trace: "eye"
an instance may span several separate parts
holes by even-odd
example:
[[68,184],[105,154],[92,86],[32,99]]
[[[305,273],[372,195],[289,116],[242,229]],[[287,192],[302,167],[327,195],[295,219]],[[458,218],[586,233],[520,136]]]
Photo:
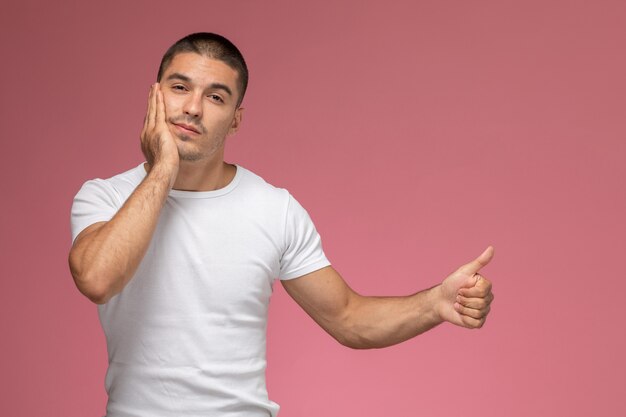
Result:
[[212,100],[220,102],[223,102],[223,100],[219,95],[213,94],[211,94],[207,96]]
[[187,90],[185,86],[181,85],[172,85],[172,90],[177,91],[185,91]]

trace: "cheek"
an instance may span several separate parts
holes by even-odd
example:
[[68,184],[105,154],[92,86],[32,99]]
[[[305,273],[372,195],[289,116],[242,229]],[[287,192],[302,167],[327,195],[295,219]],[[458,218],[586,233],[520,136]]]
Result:
[[166,112],[166,116],[170,117],[175,115],[179,113],[180,107],[181,107],[180,98],[174,95],[164,93],[163,97],[164,99],[165,108]]
[[213,126],[222,130],[228,130],[232,123],[232,115],[228,114],[221,114],[217,112],[213,109],[209,109],[204,112],[203,124],[207,127]]

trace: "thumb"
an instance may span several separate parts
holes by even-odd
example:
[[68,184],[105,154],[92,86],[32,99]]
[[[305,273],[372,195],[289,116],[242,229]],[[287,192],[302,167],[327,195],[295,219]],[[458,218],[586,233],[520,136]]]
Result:
[[490,262],[494,255],[494,248],[490,245],[482,254],[472,261],[462,266],[461,269],[463,272],[469,275],[472,275],[476,273]]

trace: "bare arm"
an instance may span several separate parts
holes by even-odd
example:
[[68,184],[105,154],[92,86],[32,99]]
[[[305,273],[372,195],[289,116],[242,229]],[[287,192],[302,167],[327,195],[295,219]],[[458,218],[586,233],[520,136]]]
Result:
[[342,344],[352,348],[381,348],[402,342],[418,335],[445,321],[468,328],[482,328],[490,309],[489,305],[493,299],[490,282],[478,274],[479,269],[488,263],[494,254],[491,246],[478,258],[456,270],[439,285],[412,295],[403,297],[366,297],[358,294],[352,290],[332,267],[327,267],[293,280],[282,281],[284,287],[290,295],[317,323]]
[[111,297],[120,292],[133,276],[150,243],[160,212],[177,175],[179,158],[176,144],[165,122],[165,110],[162,96],[158,84],[151,87],[146,118],[141,136],[142,142],[142,149],[151,167],[150,171],[142,182],[110,221],[93,224],[81,232],[74,242],[69,255],[69,263],[71,272],[78,289],[94,303],[106,303]]

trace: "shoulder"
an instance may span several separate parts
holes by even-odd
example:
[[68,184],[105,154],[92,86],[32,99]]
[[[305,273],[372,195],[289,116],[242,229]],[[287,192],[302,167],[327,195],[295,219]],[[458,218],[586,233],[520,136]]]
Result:
[[146,175],[146,172],[144,167],[144,163],[142,163],[135,167],[111,177],[104,180],[103,181],[107,182],[113,188],[122,192],[126,190],[130,189],[131,192],[142,182]]
[[302,232],[307,235],[310,230],[314,228],[312,220],[308,212],[292,194],[287,189],[274,186],[266,181],[258,175],[244,168],[242,174],[242,194],[249,203],[253,204],[255,212],[260,215],[265,216],[271,215],[282,222],[283,227],[287,230],[292,230],[296,234]]
[[241,180],[240,187],[242,192],[256,200],[256,203],[279,204],[286,207],[289,203],[290,195],[286,189],[275,186],[269,183],[259,175],[239,165],[237,169],[241,169]]
[[86,181],[82,186],[78,194],[90,194],[94,193],[105,194],[121,202],[125,201],[126,199],[142,181],[146,174],[145,170],[142,164],[123,172],[108,178],[96,178]]

